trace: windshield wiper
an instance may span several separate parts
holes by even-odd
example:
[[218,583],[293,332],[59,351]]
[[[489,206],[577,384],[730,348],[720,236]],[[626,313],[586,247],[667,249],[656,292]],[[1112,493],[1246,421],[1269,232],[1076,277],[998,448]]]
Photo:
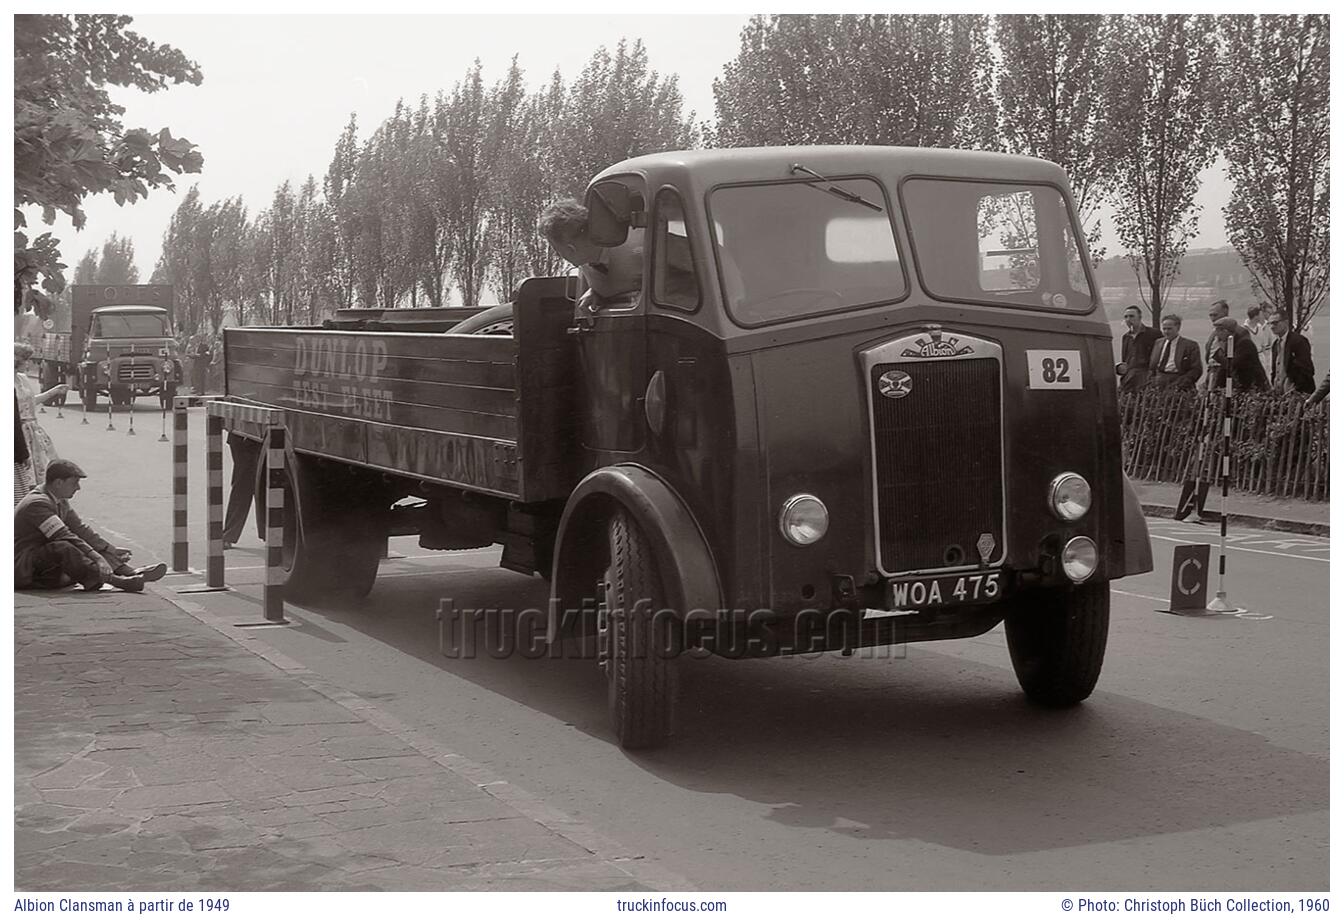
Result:
[[[833,184],[822,188],[811,183],[805,183],[812,187],[822,190],[848,201],[860,204],[878,212],[882,212],[883,208],[857,194]],[[834,181],[800,164],[793,164],[790,172],[803,172],[822,182],[830,182]]]

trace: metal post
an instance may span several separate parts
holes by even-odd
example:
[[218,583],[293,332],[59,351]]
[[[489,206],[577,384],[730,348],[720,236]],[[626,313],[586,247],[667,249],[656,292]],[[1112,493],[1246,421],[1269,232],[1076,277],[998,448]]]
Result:
[[112,410],[113,410],[111,398],[109,395],[108,414],[108,423],[105,430],[110,431],[115,430],[112,418]]
[[173,458],[173,572],[189,571],[188,514],[187,509],[188,499],[187,484],[188,480],[187,399],[176,397],[173,401],[174,429]]
[[217,415],[207,414],[206,421],[207,453],[207,574],[206,585],[210,588],[224,588],[224,555],[222,534],[223,520],[222,444],[223,418]]
[[136,401],[134,390],[132,389],[129,404],[129,420],[128,435],[133,436],[136,434],[134,428],[135,401]]
[[283,426],[269,425],[267,433],[266,457],[267,492],[266,511],[266,574],[263,590],[263,604],[266,621],[284,622],[284,596],[285,574],[283,566],[285,455],[286,430]]
[[1232,613],[1241,610],[1228,601],[1225,590],[1228,486],[1230,467],[1230,454],[1232,379],[1230,363],[1231,341],[1228,341],[1229,361],[1223,394],[1221,411],[1222,429],[1222,452],[1220,470],[1221,479],[1220,538],[1218,577],[1218,585],[1214,600],[1210,602],[1207,609],[1215,612]]

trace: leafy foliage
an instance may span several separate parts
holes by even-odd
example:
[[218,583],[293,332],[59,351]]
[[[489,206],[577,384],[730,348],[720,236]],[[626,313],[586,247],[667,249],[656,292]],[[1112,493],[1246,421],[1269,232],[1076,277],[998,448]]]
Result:
[[[1089,243],[1096,244],[1101,228],[1098,211],[1115,169],[1100,140],[1107,115],[1102,90],[1104,79],[1102,52],[1105,45],[1107,18],[1093,15],[1013,15],[995,17],[995,35],[1001,54],[998,82],[1001,133],[1007,151],[1046,159],[1063,167],[1067,171]],[[1090,247],[1094,262],[1105,254],[1094,245]]]
[[652,150],[694,146],[698,137],[691,118],[681,116],[682,100],[675,80],[650,71],[642,44],[621,42],[613,53],[599,47],[571,87],[556,74],[543,89],[529,94],[517,60],[500,80],[488,86],[477,61],[451,89],[412,107],[403,103],[362,142],[353,116],[338,138],[321,184],[311,177],[297,193],[286,182],[250,224],[239,200],[205,208],[193,190],[174,215],[154,277],[177,287],[182,329],[216,328],[226,306],[236,306],[240,317],[272,322],[316,321],[332,310],[353,307],[442,306],[450,300],[478,304],[493,292],[506,299],[526,277],[557,273],[559,263],[535,230],[537,215],[554,198],[581,194],[592,175],[609,164]]
[[1200,173],[1215,161],[1219,134],[1220,96],[1217,35],[1212,16],[1138,15],[1117,17],[1104,53],[1106,123],[1105,146],[1117,172],[1112,195],[1117,231],[1141,284],[1146,284],[1153,325],[1160,321],[1163,300],[1196,227],[1198,210],[1194,202]]
[[755,17],[743,31],[739,52],[714,85],[718,122],[711,142],[717,146],[801,144],[883,144],[998,149],[998,138],[987,16],[905,15]]
[[29,205],[40,208],[44,222],[53,223],[57,212],[67,213],[77,230],[85,224],[81,203],[89,195],[110,191],[119,205],[135,201],[157,187],[172,187],[171,174],[199,172],[203,161],[194,145],[163,128],[155,134],[142,128],[124,129],[119,119],[124,110],[111,102],[105,87],[115,84],[151,93],[180,82],[201,83],[200,69],[175,48],[157,45],[126,29],[132,18],[112,15],[17,15],[15,19],[15,293],[17,311],[27,293],[44,316],[50,302],[34,290],[39,281],[48,295],[60,292],[66,283],[57,241],[44,233],[32,241],[22,229],[27,224],[20,208]]
[[1225,16],[1227,112],[1224,147],[1234,191],[1224,211],[1230,240],[1253,275],[1255,285],[1271,303],[1288,311],[1299,330],[1323,304],[1329,286],[1329,226],[1330,80],[1329,17],[1324,15]]

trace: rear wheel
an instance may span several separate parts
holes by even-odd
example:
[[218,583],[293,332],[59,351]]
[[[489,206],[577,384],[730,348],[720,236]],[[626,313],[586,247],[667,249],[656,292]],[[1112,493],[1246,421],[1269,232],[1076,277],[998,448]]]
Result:
[[1066,707],[1079,703],[1092,693],[1101,671],[1108,637],[1110,597],[1109,583],[1104,581],[1024,593],[1014,600],[1014,608],[1005,621],[1009,652],[1019,683],[1029,699],[1043,706]]
[[[310,601],[326,599],[361,599],[373,589],[385,545],[385,515],[376,504],[350,507],[350,495],[339,495],[323,481],[316,462],[293,454],[287,454],[283,493],[282,563],[286,596],[296,601]],[[264,472],[257,485],[257,518],[264,523],[266,485]]]
[[677,650],[675,620],[665,609],[665,595],[649,541],[632,517],[623,509],[616,512],[607,526],[610,554],[599,615],[599,653],[608,681],[608,705],[612,724],[621,746],[629,750],[661,746],[672,732],[676,685],[675,655]]

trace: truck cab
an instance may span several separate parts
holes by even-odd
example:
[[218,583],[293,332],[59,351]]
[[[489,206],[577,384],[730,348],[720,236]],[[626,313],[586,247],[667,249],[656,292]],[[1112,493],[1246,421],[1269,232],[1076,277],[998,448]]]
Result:
[[[897,148],[813,147],[709,150],[645,156],[613,166],[595,179],[586,198],[594,240],[613,247],[642,236],[645,284],[637,299],[578,316],[574,332],[581,363],[580,432],[588,478],[576,489],[662,510],[630,514],[652,548],[664,543],[663,600],[713,602],[701,611],[677,610],[681,625],[703,623],[695,638],[723,654],[772,654],[979,635],[1006,619],[1013,661],[1027,694],[1048,705],[1072,704],[1092,692],[1104,653],[1111,579],[1151,569],[1151,553],[1138,502],[1123,476],[1110,338],[1063,169],[1042,160],[990,153]],[[591,578],[611,585],[613,549],[597,572],[582,541],[567,542],[585,507],[570,500],[554,565],[560,609],[573,608]],[[666,583],[689,572],[704,583],[669,590]],[[694,526],[679,534],[657,535],[679,516]],[[589,499],[598,516],[608,501]]]

